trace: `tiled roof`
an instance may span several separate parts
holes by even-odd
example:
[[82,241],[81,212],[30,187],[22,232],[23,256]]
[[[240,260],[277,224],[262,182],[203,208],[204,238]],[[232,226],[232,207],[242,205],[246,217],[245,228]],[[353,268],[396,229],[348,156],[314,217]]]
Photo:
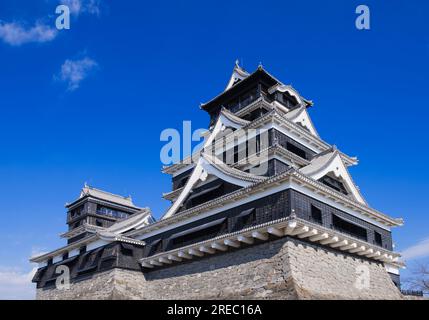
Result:
[[86,196],[90,196],[110,202],[126,206],[137,208],[132,201],[131,195],[127,197],[118,195],[98,189],[89,186],[85,184],[81,192],[78,200]]

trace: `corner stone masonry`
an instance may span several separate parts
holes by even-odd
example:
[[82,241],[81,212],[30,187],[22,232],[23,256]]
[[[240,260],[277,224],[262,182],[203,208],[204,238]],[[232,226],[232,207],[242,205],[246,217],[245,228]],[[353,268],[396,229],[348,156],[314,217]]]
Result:
[[[190,262],[177,264],[170,267],[145,273],[120,269],[115,269],[94,275],[90,278],[71,284],[70,290],[44,289],[37,289],[37,299],[188,299],[360,299],[403,299],[400,291],[396,288],[382,264],[362,259],[356,256],[348,255],[287,237],[242,249],[214,255]],[[356,285],[357,267],[363,265],[369,268],[370,287],[366,289],[358,289]]]

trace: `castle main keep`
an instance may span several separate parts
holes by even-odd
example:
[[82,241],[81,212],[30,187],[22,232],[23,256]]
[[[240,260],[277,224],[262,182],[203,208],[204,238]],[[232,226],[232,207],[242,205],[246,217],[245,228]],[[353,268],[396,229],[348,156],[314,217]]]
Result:
[[[163,172],[172,176],[172,190],[162,196],[172,204],[157,222],[149,209],[136,206],[130,197],[123,197],[85,185],[77,199],[66,205],[68,230],[61,235],[68,243],[63,247],[31,259],[39,268],[33,279],[37,286],[37,299],[401,299],[399,284],[400,255],[393,250],[391,227],[402,226],[402,219],[393,218],[369,206],[350,174],[348,169],[359,161],[321,139],[309,115],[313,103],[299,94],[293,87],[282,83],[260,66],[250,74],[236,63],[225,91],[200,107],[211,116],[201,149],[177,163],[164,167]],[[57,286],[65,277],[59,266],[65,266],[70,287]]]

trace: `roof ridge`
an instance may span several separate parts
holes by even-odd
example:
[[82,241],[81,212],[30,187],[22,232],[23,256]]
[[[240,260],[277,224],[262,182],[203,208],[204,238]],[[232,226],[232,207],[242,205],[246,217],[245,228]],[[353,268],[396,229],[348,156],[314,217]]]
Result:
[[[238,82],[244,81],[252,76],[258,72],[263,72],[273,79],[275,81],[279,83],[279,84],[283,84],[283,83],[271,74],[265,70],[265,69],[262,65],[258,65],[258,66],[255,71],[254,71],[250,73],[246,71],[245,71],[248,75],[242,80]],[[221,96],[235,86],[231,86],[226,90],[223,91],[210,100],[204,103],[201,103],[200,105],[200,109],[204,108],[202,107],[204,106],[215,100]],[[233,69],[233,73],[235,70],[236,69]]]
[[97,191],[105,194],[113,196],[122,198],[128,200],[132,200],[132,199],[131,195],[127,196],[124,196],[112,193],[112,192],[107,191],[93,187],[90,186],[85,183],[84,187],[82,188],[82,192],[85,189]]

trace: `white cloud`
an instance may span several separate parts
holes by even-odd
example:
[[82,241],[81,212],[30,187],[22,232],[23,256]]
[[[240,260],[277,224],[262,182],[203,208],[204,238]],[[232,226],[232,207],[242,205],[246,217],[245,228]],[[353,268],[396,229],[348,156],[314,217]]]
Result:
[[98,65],[95,61],[88,57],[85,57],[79,60],[70,60],[68,59],[62,64],[60,74],[54,78],[63,82],[67,83],[69,91],[73,91],[79,88],[81,81],[85,79]]
[[30,272],[24,272],[11,268],[4,267],[0,267],[0,300],[25,299],[35,299],[35,284],[31,282],[32,279],[38,267],[34,267]]
[[409,247],[402,251],[402,255],[403,259],[408,260],[410,260],[418,258],[423,258],[429,256],[429,238],[426,238],[416,244]]
[[76,16],[82,13],[98,15],[100,14],[100,0],[61,0],[61,3],[68,6],[70,10],[70,13],[76,15]]
[[14,46],[20,46],[20,45],[33,42],[40,43],[51,41],[56,37],[58,33],[56,29],[39,22],[31,27],[27,27],[20,23],[14,22],[7,23],[0,21],[0,37],[4,42]]

